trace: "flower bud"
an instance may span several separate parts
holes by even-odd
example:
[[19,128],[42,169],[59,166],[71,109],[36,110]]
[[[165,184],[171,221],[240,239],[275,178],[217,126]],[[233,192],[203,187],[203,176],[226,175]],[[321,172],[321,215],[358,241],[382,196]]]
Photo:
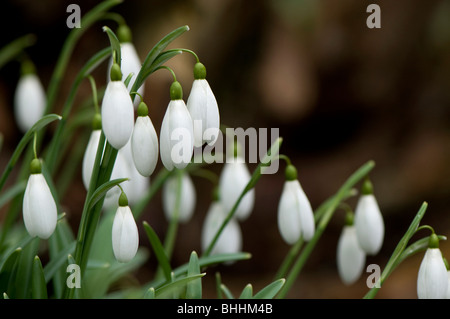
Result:
[[362,194],[359,199],[355,211],[355,225],[359,243],[362,249],[369,255],[374,255],[378,253],[383,243],[384,237],[384,221],[374,194]]
[[445,299],[447,295],[448,283],[448,279],[447,270],[441,252],[439,248],[428,248],[421,263],[419,270],[417,282],[417,293],[419,299]]
[[356,230],[354,225],[345,225],[342,231],[338,242],[337,253],[337,266],[339,275],[341,279],[346,285],[350,285],[357,281],[361,276],[365,266],[366,255],[364,251],[360,248],[356,234]]
[[131,136],[134,124],[134,107],[130,96],[123,82],[119,81],[112,81],[108,83],[103,99],[101,108],[102,126],[106,137],[108,141],[114,148],[119,149],[123,147],[127,143]]
[[195,208],[196,200],[196,193],[194,185],[188,173],[180,172],[181,176],[175,174],[172,176],[164,183],[162,191],[162,199],[163,209],[166,217],[169,221],[173,219],[178,200],[177,200],[179,185],[179,178],[181,178],[181,192],[179,200],[178,221],[184,223],[188,222],[192,217]]
[[38,166],[35,162],[40,160],[36,159],[32,161],[31,167],[32,173],[29,177],[23,199],[23,218],[25,226],[31,237],[37,236],[42,239],[48,239],[53,233],[56,227],[57,219],[57,207],[49,187],[44,177],[40,171],[40,162]]
[[119,201],[119,206],[115,214],[112,229],[112,242],[113,250],[116,260],[123,263],[130,261],[136,254],[139,243],[139,238],[138,229],[134,218],[125,195],[125,199],[121,194]]
[[20,78],[15,92],[14,101],[14,111],[17,124],[20,130],[24,133],[28,131],[44,114],[46,103],[46,95],[42,84],[38,76],[34,72],[23,74]]

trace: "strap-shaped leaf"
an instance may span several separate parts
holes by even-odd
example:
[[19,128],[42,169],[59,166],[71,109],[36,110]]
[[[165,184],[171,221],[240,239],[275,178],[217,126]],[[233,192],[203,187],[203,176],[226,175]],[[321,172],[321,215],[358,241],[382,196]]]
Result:
[[109,190],[125,181],[130,180],[127,178],[119,178],[121,179],[116,179],[106,182],[96,189],[90,198],[88,202],[88,207],[89,210],[93,208],[102,197],[106,195],[106,194]]
[[262,289],[252,297],[255,299],[270,299],[274,298],[281,289],[285,283],[285,279],[283,278],[273,282]]
[[32,267],[32,278],[31,291],[31,295],[33,299],[47,299],[48,297],[46,283],[44,274],[41,262],[38,256],[35,256]]
[[239,297],[239,299],[248,299],[252,298],[253,294],[253,287],[250,283],[246,285],[242,291]]
[[10,296],[14,296],[14,290],[15,277],[17,269],[16,265],[22,252],[22,248],[19,247],[10,254],[3,265],[0,271],[0,291],[5,292]]
[[[187,285],[186,298],[189,299],[201,299],[202,297],[202,282],[200,277],[199,279],[191,281]],[[197,253],[194,250],[191,254],[189,263],[188,268],[188,276],[191,276],[200,274],[200,267]]]
[[182,277],[174,280],[155,290],[156,299],[157,298],[166,298],[173,294],[178,294],[185,289],[187,284],[192,281],[200,278],[207,274],[205,273],[195,275]]
[[148,223],[144,221],[143,226],[148,237],[154,252],[158,260],[159,265],[164,273],[167,282],[171,281],[171,276],[172,270],[168,259],[163,246],[159,238],[153,229]]
[[113,57],[115,54],[115,61],[120,67],[121,65],[121,49],[120,42],[115,34],[109,27],[105,26],[104,25],[103,29],[107,34],[109,38],[111,46],[112,54]]

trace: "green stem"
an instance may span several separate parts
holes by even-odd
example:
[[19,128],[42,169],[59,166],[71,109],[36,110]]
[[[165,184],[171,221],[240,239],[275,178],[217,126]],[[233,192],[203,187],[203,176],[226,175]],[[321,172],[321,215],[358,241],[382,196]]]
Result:
[[36,36],[33,34],[28,34],[14,40],[5,46],[0,50],[0,69],[18,55],[26,48],[33,45],[36,41]]
[[281,299],[285,297],[300,273],[309,257],[327,226],[339,204],[349,193],[355,184],[359,182],[374,168],[375,164],[373,161],[369,161],[350,176],[331,200],[319,222],[313,238],[307,244],[302,252],[298,257],[287,277],[283,287],[278,294],[277,298]]

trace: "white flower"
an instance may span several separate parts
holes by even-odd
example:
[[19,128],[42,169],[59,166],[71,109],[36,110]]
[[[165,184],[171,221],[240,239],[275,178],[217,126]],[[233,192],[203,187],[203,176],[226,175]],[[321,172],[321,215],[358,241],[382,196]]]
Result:
[[46,95],[44,89],[40,80],[36,74],[32,73],[28,74],[25,74],[20,77],[15,93],[14,104],[14,110],[16,121],[20,130],[24,133],[28,131],[44,114],[46,103]]
[[338,243],[337,252],[337,266],[339,275],[341,279],[345,284],[349,285],[355,282],[359,279],[363,272],[366,258],[366,254],[359,246],[354,225],[345,225],[342,230]]
[[374,255],[378,253],[383,243],[384,237],[384,224],[382,215],[375,197],[373,194],[362,194],[359,199],[355,211],[355,224],[358,241],[362,249],[369,255]]
[[57,221],[57,206],[46,181],[44,177],[40,172],[40,163],[39,166],[39,173],[32,173],[29,177],[23,199],[23,218],[25,226],[31,237],[37,236],[42,239],[46,239],[51,236],[55,229]]
[[422,261],[419,270],[417,282],[417,293],[419,299],[445,299],[447,294],[448,284],[448,280],[447,271],[441,252],[439,248],[428,248]]
[[195,209],[196,199],[196,193],[194,185],[189,175],[183,172],[178,172],[182,176],[175,174],[172,176],[164,183],[162,191],[162,199],[163,209],[167,220],[171,220],[174,216],[175,209],[177,204],[177,196],[179,184],[179,178],[181,178],[181,191],[178,215],[178,221],[182,223],[188,222],[191,218]]
[[101,129],[92,131],[83,157],[82,166],[82,177],[83,183],[87,191],[89,186],[97,151],[100,138],[101,134]]
[[114,148],[119,149],[123,147],[127,143],[131,136],[134,124],[134,107],[130,96],[123,82],[119,81],[112,81],[108,83],[103,99],[101,109],[102,123],[103,131],[108,141]]
[[[221,172],[219,180],[219,193],[220,199],[226,211],[230,212],[247,185],[251,178],[251,175],[245,163],[243,158],[239,156],[232,158],[228,158]],[[254,206],[255,194],[254,189],[250,189],[242,199],[235,212],[234,215],[238,220],[242,221],[248,218],[252,211]]]
[[294,179],[295,180],[286,180],[284,184],[278,208],[278,224],[279,230],[284,240],[289,244],[296,243],[302,234],[305,240],[308,241],[313,237],[315,231],[315,227],[313,211],[309,201],[298,180]]
[[147,177],[151,175],[155,169],[158,160],[159,150],[157,134],[149,116],[138,116],[136,120],[131,139],[131,148],[133,161],[136,168],[141,175]]
[[[220,119],[218,105],[214,95],[206,79],[195,79],[193,83],[191,91],[187,101],[187,107],[188,109],[194,124],[194,143],[195,147],[200,147],[206,142],[211,145],[215,143],[219,135]],[[208,134],[204,134],[206,130],[208,130]]]
[[175,167],[179,169],[185,168],[190,162],[192,157],[194,144],[193,137],[193,125],[191,117],[186,107],[185,102],[181,99],[172,100],[169,103],[169,104],[162,122],[160,134],[160,154],[162,162],[166,169],[171,170]]
[[[227,224],[220,235],[211,252],[211,255],[226,253],[235,253],[241,251],[242,247],[242,233],[238,221],[233,217]],[[206,251],[211,242],[227,216],[228,212],[224,210],[222,203],[219,201],[213,201],[209,208],[202,228],[201,245],[203,251]]]
[[112,230],[112,241],[113,251],[116,259],[120,262],[127,262],[131,260],[136,254],[138,248],[139,242],[139,238],[138,229],[132,213],[130,208],[127,204],[126,206],[119,205],[115,214]]
[[445,299],[450,299],[450,270],[447,270],[448,281],[447,290],[446,294]]
[[[142,65],[134,45],[130,42],[124,42],[120,44],[121,48],[121,68],[123,76],[122,79],[123,81],[128,77],[131,72],[133,75],[127,87],[129,93],[132,88],[137,76],[140,71]],[[142,85],[137,91],[142,97],[144,94],[144,85]],[[135,98],[134,102],[134,106],[137,107],[139,99]],[[111,57],[108,70],[110,70],[112,63],[112,59]],[[110,79],[109,72],[107,78],[109,82]]]

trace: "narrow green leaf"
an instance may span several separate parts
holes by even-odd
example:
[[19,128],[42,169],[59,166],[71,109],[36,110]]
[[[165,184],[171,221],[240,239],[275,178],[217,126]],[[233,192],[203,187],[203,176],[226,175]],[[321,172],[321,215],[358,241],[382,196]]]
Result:
[[148,223],[144,221],[143,225],[152,247],[155,254],[158,260],[159,265],[163,272],[167,281],[171,281],[171,276],[172,270],[168,259],[163,246],[157,235],[153,229]]
[[3,265],[0,271],[0,291],[6,292],[10,296],[15,297],[15,281],[17,269],[16,265],[22,252],[22,248],[19,247],[10,254]]
[[[75,247],[76,242],[74,241],[68,245],[61,250],[55,255],[49,261],[44,268],[44,275],[47,283],[52,279],[54,279],[54,275],[61,269],[64,274],[66,273],[65,268],[67,260],[67,256],[73,254]],[[65,282],[65,280],[60,280],[59,282],[60,284]]]
[[253,294],[253,287],[250,283],[246,285],[242,291],[239,297],[239,299],[248,299],[252,298]]
[[223,292],[227,299],[235,299],[235,298],[232,293],[226,285],[222,283],[220,286],[222,292]]
[[155,289],[152,287],[148,289],[145,294],[143,298],[146,299],[155,299],[156,297]]
[[16,183],[3,193],[0,197],[0,208],[2,207],[6,204],[12,199],[24,191],[26,187],[27,182],[25,180],[17,183]]
[[218,300],[219,299],[223,299],[223,296],[221,288],[221,284],[222,284],[220,272],[216,272],[215,275],[216,291]]
[[274,298],[284,285],[285,283],[285,279],[283,278],[273,282],[262,289],[257,293],[255,294],[253,298],[256,299],[270,299]]
[[[186,297],[188,299],[201,299],[202,297],[202,283],[201,279],[197,279],[192,281],[187,284],[187,288]],[[200,274],[200,267],[197,253],[194,250],[191,254],[189,263],[188,268],[188,276],[191,276]]]
[[25,299],[30,298],[31,287],[32,279],[32,269],[34,260],[36,255],[38,251],[40,240],[38,237],[34,237],[29,244],[23,247],[22,252],[17,262],[17,271],[15,283],[16,289],[14,298],[19,299]]
[[33,45],[36,41],[36,36],[33,34],[27,34],[16,39],[1,48],[0,53],[0,69],[7,63],[12,60],[16,57],[26,48]]
[[121,49],[120,42],[115,34],[109,27],[105,26],[103,28],[104,33],[105,32],[106,32],[109,38],[111,46],[112,54],[110,55],[114,56],[115,53],[115,61],[120,67],[121,65]]
[[104,197],[109,190],[125,181],[130,180],[127,178],[122,178],[118,179],[115,179],[107,182],[98,187],[94,192],[88,201],[88,209],[90,210],[94,208],[94,207],[100,199]]
[[182,53],[182,51],[177,49],[172,49],[174,50],[168,50],[161,53],[158,56],[146,70],[146,73],[143,75],[145,79],[147,77],[154,72],[161,66],[166,62],[176,56]]
[[46,283],[42,266],[41,262],[38,256],[36,256],[33,261],[32,272],[32,276],[31,295],[33,299],[47,299],[48,297]]
[[9,174],[15,165],[19,158],[21,154],[27,145],[30,140],[34,137],[34,133],[38,131],[47,125],[56,120],[60,120],[61,116],[54,114],[50,114],[44,116],[31,127],[24,135],[17,146],[12,155],[0,179],[0,192],[3,187],[6,181]]
[[10,299],[8,295],[6,294],[8,293],[3,293],[3,299]]
[[203,273],[191,276],[187,276],[180,278],[176,279],[172,282],[168,283],[161,287],[155,290],[156,294],[156,298],[164,299],[173,294],[178,294],[182,292],[186,287],[186,285],[190,282],[194,280],[196,280],[204,276],[206,274],[204,273]]
[[174,30],[161,39],[150,51],[144,61],[141,69],[137,76],[132,88],[130,92],[136,92],[142,85],[150,73],[150,68],[155,69],[154,63],[156,59],[167,46],[173,41],[185,32],[189,30],[189,26],[183,26]]

